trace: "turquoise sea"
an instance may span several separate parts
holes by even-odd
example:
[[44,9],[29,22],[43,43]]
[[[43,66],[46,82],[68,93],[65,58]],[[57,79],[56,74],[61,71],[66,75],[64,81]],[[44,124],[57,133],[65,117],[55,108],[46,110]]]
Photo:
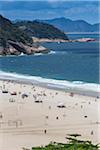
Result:
[[[6,72],[10,72],[18,74],[29,75],[34,76],[38,76],[46,78],[62,80],[73,81],[79,81],[93,83],[99,83],[99,42],[92,42],[80,43],[76,42],[78,43],[42,43],[42,45],[43,45],[51,50],[52,51],[48,54],[43,55],[41,54],[33,56],[35,55],[28,56],[24,55],[23,55],[19,57],[15,56],[0,57],[0,70]],[[75,36],[75,35],[71,35],[70,34],[70,38],[75,38]],[[98,35],[94,35],[94,37],[98,39]],[[81,35],[82,36],[80,37],[85,37],[85,35]],[[76,36],[80,36],[80,35],[76,35]]]

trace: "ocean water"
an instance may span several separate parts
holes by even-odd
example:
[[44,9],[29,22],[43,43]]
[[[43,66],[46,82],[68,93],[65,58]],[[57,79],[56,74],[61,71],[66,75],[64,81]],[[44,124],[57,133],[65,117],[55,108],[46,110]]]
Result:
[[89,34],[68,34],[69,39],[74,39],[87,38],[93,38],[97,40],[99,40],[99,34],[96,34],[93,33]]
[[[14,56],[0,57],[0,74],[7,73],[13,73],[18,75],[19,74],[34,77],[39,77],[49,79],[55,79],[52,81],[67,81],[75,83],[94,83],[98,84],[99,82],[99,42],[94,42],[80,43],[76,42],[78,43],[42,43],[42,45],[43,45],[51,50],[52,51],[48,54],[41,54],[26,56],[28,55]],[[39,78],[36,79],[39,80]]]

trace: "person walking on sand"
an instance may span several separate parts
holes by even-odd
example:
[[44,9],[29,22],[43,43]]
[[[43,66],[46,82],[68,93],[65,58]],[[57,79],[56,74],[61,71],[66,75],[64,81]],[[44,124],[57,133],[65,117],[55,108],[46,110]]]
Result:
[[91,132],[91,135],[93,135],[93,129]]

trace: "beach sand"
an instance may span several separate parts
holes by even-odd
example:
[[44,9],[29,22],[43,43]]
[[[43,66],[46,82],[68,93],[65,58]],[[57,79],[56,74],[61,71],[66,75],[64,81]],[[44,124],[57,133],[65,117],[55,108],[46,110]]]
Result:
[[[81,139],[86,140],[90,140],[94,143],[100,143],[100,99],[95,97],[86,96],[75,94],[74,95],[64,91],[50,89],[30,84],[19,83],[12,81],[6,81],[0,80],[0,150],[22,150],[23,147],[30,149],[32,146],[39,146],[47,144],[51,141],[61,142],[65,143],[67,141],[65,137],[69,134],[81,134]],[[65,108],[59,108],[63,106]]]

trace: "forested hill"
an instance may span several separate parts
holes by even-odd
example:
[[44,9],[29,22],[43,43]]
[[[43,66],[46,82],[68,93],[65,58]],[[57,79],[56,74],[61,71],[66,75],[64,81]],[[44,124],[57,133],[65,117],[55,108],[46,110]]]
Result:
[[39,38],[57,39],[62,39],[66,40],[68,39],[66,35],[61,31],[55,27],[46,23],[42,23],[37,21],[23,21],[17,22],[15,23],[10,21],[9,19],[5,18],[1,15],[0,16],[0,55],[18,55],[22,53],[29,54],[31,54],[41,52],[45,52],[49,51],[45,48],[41,46],[35,45],[33,45],[33,41],[32,38],[33,36]]
[[32,36],[40,38],[57,39],[63,39],[67,40],[68,39],[66,35],[61,31],[55,27],[53,27],[53,26],[46,23],[42,23],[37,21],[22,21],[14,23],[12,23],[9,19],[5,18],[1,15],[0,16],[0,45],[4,47],[6,47],[8,43],[9,40],[16,42],[20,42],[24,44],[32,44]]
[[15,25],[9,20],[5,18],[1,15],[0,16],[0,45],[2,46],[6,46],[6,45],[8,42],[8,40],[13,40],[11,41],[26,43],[32,43],[32,38],[27,35],[27,34],[17,27],[15,26],[17,25]]
[[20,55],[22,53],[27,54],[29,54],[27,55],[41,52],[45,53],[43,52],[48,52],[48,51],[45,47],[38,45],[33,45],[33,41],[31,36],[30,36],[24,31],[17,26],[9,20],[5,18],[1,15],[0,16],[0,55]]
[[48,23],[44,23],[37,21],[18,21],[20,22],[16,22],[15,25],[25,32],[30,36],[33,36],[38,38],[42,38],[55,39],[62,39],[67,40],[68,38],[61,30],[57,28],[52,25],[46,24]]

